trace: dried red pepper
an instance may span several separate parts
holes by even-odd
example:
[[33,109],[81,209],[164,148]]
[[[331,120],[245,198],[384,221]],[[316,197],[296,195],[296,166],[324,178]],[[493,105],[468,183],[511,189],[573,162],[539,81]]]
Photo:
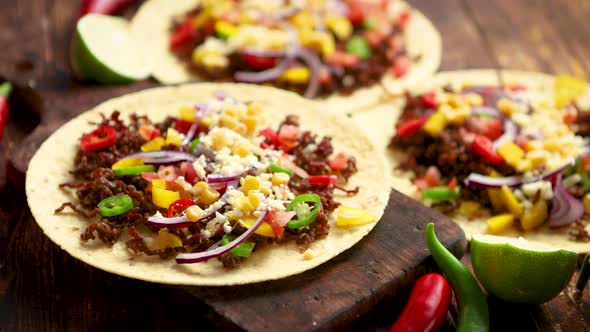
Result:
[[10,82],[5,82],[0,85],[0,143],[3,136],[4,129],[8,120],[8,117],[10,112],[8,100],[12,91],[12,86]]

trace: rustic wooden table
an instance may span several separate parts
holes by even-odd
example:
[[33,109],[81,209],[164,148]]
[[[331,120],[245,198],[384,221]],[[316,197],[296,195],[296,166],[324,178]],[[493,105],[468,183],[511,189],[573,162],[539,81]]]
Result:
[[[0,331],[51,330],[109,330],[136,329],[186,331],[209,327],[204,318],[211,315],[188,294],[180,290],[122,278],[91,268],[67,255],[45,237],[33,220],[28,209],[25,196],[10,184],[5,173],[4,161],[10,148],[18,145],[26,134],[32,130],[38,120],[34,113],[13,113],[0,150],[2,157],[0,164]],[[587,22],[590,12],[590,1],[508,0],[448,0],[444,1],[415,0],[409,1],[431,19],[442,33],[444,50],[441,70],[476,68],[501,68],[572,74],[586,79],[590,78],[590,66],[585,59],[590,56],[590,26]],[[73,83],[67,64],[67,52],[79,1],[69,0],[1,0],[0,5],[0,44],[5,46],[0,63],[0,75],[44,89],[66,92]],[[590,289],[581,295],[575,293],[571,284],[559,297],[541,306],[514,305],[490,299],[492,330],[551,331],[590,331]],[[377,322],[366,329],[384,330],[385,322]]]

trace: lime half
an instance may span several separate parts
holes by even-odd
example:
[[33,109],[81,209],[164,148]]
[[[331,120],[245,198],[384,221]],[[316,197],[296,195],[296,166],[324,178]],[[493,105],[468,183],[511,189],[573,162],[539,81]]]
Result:
[[91,14],[85,16],[78,21],[71,49],[71,60],[72,68],[78,78],[85,80],[92,80],[106,84],[122,84],[144,79],[148,77],[151,71],[146,58],[140,46],[133,37],[128,22],[121,18],[103,15]]
[[577,253],[555,248],[546,244],[529,241],[522,238],[517,239],[490,235],[473,235],[471,243],[471,258],[474,271],[478,279],[488,292],[505,301],[520,303],[538,304],[546,302],[558,295],[566,286],[574,273],[578,259]]

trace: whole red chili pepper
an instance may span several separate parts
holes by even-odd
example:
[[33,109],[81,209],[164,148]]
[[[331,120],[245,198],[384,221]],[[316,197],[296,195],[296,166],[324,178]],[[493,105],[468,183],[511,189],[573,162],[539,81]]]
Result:
[[12,86],[10,82],[5,82],[0,85],[0,143],[3,136],[4,129],[8,120],[8,117],[10,112],[9,105],[8,101],[12,90]]
[[83,0],[81,6],[80,13],[80,17],[90,13],[102,14],[109,15],[113,14],[117,12],[138,1],[139,0]]
[[415,119],[407,121],[399,126],[397,129],[397,136],[399,137],[403,137],[414,133],[419,131],[427,121],[429,117],[425,117],[423,118]]
[[387,332],[433,331],[440,330],[446,319],[447,312],[451,301],[451,288],[449,283],[442,275],[435,273],[430,273],[420,277],[415,283],[413,287],[407,304],[400,315],[398,319]]

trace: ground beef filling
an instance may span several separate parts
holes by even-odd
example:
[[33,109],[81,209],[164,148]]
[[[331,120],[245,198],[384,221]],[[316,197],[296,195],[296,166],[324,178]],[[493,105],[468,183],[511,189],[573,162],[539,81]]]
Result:
[[[168,232],[180,237],[184,247],[172,248],[150,249],[146,241],[138,232],[136,228],[148,229],[156,236],[160,229],[146,225],[147,219],[159,211],[166,216],[166,212],[153,204],[151,194],[147,189],[149,182],[137,175],[116,177],[110,166],[122,157],[140,151],[140,147],[146,142],[139,133],[140,125],[151,124],[147,118],[133,115],[129,125],[125,125],[119,118],[119,112],[114,112],[110,118],[104,118],[100,125],[114,126],[120,138],[116,144],[99,152],[85,152],[80,149],[76,155],[72,172],[75,182],[60,184],[61,189],[74,191],[77,201],[64,203],[54,211],[59,214],[66,208],[70,208],[73,212],[86,219],[96,218],[100,213],[97,204],[106,198],[119,194],[127,194],[134,200],[134,208],[123,214],[111,217],[100,217],[99,221],[90,223],[79,237],[84,242],[97,239],[110,246],[114,245],[126,230],[131,237],[126,243],[127,248],[136,253],[142,253],[149,256],[157,255],[164,259],[172,258],[180,252],[203,252],[220,241],[224,234],[222,226],[209,238],[202,234],[208,220],[196,223],[186,228],[167,228]],[[290,186],[295,194],[315,193],[320,196],[323,208],[317,219],[309,225],[300,229],[286,229],[282,238],[270,238],[255,234],[247,240],[256,243],[255,251],[270,243],[292,241],[305,246],[318,239],[325,238],[329,232],[328,215],[340,205],[333,199],[333,190],[343,190],[349,194],[356,194],[358,188],[346,190],[338,186],[311,185],[306,179],[294,175],[291,179]],[[294,163],[305,170],[311,175],[323,175],[329,173],[328,159],[333,151],[330,137],[319,138],[306,131],[299,140],[299,144],[293,151]],[[235,267],[244,259],[228,253],[219,257],[224,266],[230,268]],[[345,180],[357,171],[355,159],[350,158],[347,167],[339,172],[341,178]],[[175,125],[178,120],[168,117],[163,123],[153,125],[162,132]],[[232,234],[238,236],[247,230],[238,223],[231,221]],[[214,155],[213,151],[201,148],[197,153],[205,154],[207,162],[212,162]],[[281,125],[287,124],[299,126],[298,118],[290,115]],[[186,147],[176,148],[168,146],[164,149],[186,151]],[[226,205],[218,211],[223,214],[230,207]],[[205,168],[208,174],[213,170]]]

